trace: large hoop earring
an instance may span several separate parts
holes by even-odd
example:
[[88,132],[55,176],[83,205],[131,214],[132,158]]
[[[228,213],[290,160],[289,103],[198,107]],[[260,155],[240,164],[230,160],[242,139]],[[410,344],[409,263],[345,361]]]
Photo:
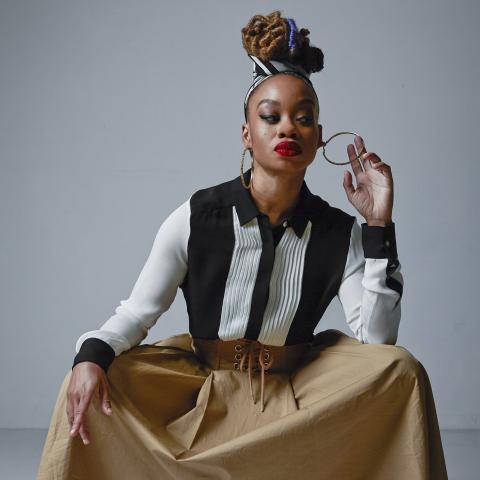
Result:
[[243,166],[244,158],[246,151],[250,149],[244,148],[241,159],[240,174],[241,181],[244,187],[244,188],[249,189],[251,188],[253,180],[253,159],[252,157],[251,168],[251,176],[249,184],[247,185],[244,178]]

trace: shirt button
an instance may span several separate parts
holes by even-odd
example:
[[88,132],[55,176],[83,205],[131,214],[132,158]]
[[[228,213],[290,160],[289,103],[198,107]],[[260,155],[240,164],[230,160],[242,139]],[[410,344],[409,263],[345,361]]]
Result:
[[283,224],[284,227],[287,227],[287,221],[284,221]]

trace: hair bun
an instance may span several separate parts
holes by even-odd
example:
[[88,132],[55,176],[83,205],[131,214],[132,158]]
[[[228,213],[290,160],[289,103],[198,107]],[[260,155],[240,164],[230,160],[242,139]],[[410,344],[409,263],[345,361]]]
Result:
[[294,20],[282,17],[280,10],[276,10],[266,16],[260,15],[253,16],[242,30],[242,44],[247,53],[255,56],[264,61],[277,60],[299,65],[309,73],[321,71],[324,66],[324,56],[322,50],[310,44],[308,36],[310,32],[307,28],[297,29]]

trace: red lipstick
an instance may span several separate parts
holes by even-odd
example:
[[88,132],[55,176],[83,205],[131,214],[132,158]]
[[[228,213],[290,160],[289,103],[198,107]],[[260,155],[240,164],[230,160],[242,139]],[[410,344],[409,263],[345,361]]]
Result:
[[284,156],[295,156],[301,153],[303,151],[302,150],[299,144],[295,142],[289,141],[282,141],[276,145],[275,149],[274,149],[279,155]]

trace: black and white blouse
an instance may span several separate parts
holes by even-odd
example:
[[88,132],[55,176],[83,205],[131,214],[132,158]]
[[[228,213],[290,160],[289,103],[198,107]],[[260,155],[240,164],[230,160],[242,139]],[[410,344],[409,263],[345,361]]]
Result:
[[[172,212],[159,227],[150,253],[128,299],[120,301],[113,315],[97,330],[87,331],[78,338],[73,366],[82,361],[93,361],[106,370],[117,355],[139,344],[147,335],[149,330],[174,301],[179,286],[183,291],[189,318],[189,331],[193,337],[229,340],[243,338],[254,339],[269,345],[289,345],[312,340],[316,326],[333,298],[337,296],[343,308],[347,324],[357,339],[363,343],[396,343],[401,315],[401,302],[403,279],[397,253],[394,222],[385,226],[358,225],[357,219],[312,193],[303,180],[298,202],[289,218],[277,226],[272,226],[267,215],[259,211],[249,190],[244,188],[239,177],[195,192]],[[248,183],[252,169],[243,174]]]

